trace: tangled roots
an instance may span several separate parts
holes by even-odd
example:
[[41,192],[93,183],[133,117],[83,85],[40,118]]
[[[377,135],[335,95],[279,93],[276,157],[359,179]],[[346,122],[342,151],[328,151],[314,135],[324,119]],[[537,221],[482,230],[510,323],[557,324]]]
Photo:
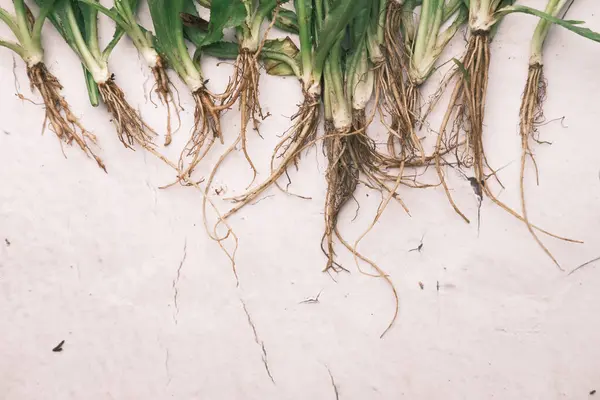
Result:
[[401,145],[400,158],[404,161],[413,160],[419,158],[423,161],[425,154],[422,144],[416,133],[414,126],[415,119],[411,112],[408,89],[404,78],[407,62],[405,53],[403,49],[403,40],[400,27],[402,22],[402,6],[394,2],[388,2],[382,51],[384,55],[384,61],[376,67],[376,83],[378,90],[383,94],[378,106],[381,111],[385,111],[391,117],[390,134],[388,141],[389,154],[395,155],[399,152],[395,149],[397,141]]
[[525,195],[525,181],[524,177],[527,158],[530,157],[534,165],[536,174],[536,179],[539,185],[539,175],[537,165],[529,143],[530,139],[537,140],[535,136],[537,132],[537,124],[543,121],[544,117],[543,112],[543,104],[546,94],[546,82],[543,76],[543,66],[539,64],[530,65],[525,89],[520,110],[520,131],[522,148],[520,172],[520,186],[521,208],[524,222],[533,238],[536,242],[560,269],[561,268],[559,263],[546,246],[542,243],[529,220]]
[[[195,102],[194,125],[192,134],[187,144],[180,157],[179,166],[185,176],[190,176],[195,168],[208,152],[214,143],[216,139],[222,140],[222,134],[220,122],[220,113],[219,109],[214,103],[212,96],[203,87],[192,94]],[[185,163],[188,158],[191,159],[186,167]]]
[[171,144],[173,131],[172,130],[172,121],[171,106],[175,111],[180,124],[180,119],[179,110],[175,102],[171,87],[172,85],[161,58],[159,58],[155,66],[151,69],[154,77],[156,86],[155,91],[158,95],[161,103],[167,107],[167,131],[164,145],[167,146]]
[[335,262],[335,254],[333,242],[339,214],[342,208],[352,196],[358,184],[359,176],[360,172],[357,165],[354,161],[349,146],[349,138],[350,128],[343,130],[336,130],[331,121],[325,121],[325,133],[324,148],[328,161],[328,166],[326,174],[327,188],[325,206],[325,230],[323,238],[324,244],[322,245],[323,251],[327,257],[327,262],[325,271],[332,269],[341,268],[341,266]]
[[94,143],[96,142],[96,137],[87,131],[72,112],[68,103],[60,93],[62,86],[56,77],[50,73],[44,63],[39,63],[31,67],[28,67],[27,72],[32,88],[34,87],[38,90],[42,97],[45,105],[46,118],[50,123],[52,130],[60,140],[68,144],[76,143],[87,155],[93,157],[99,166],[106,172],[106,167],[100,158],[95,154],[86,141],[87,139]]
[[136,112],[126,100],[123,92],[117,84],[111,79],[104,83],[98,84],[99,90],[103,100],[112,116],[120,141],[128,148],[132,149],[136,141],[144,147],[152,145],[152,139],[156,134],[142,119],[140,115]]
[[[293,165],[297,165],[303,150],[307,148],[313,143],[316,136],[318,126],[320,109],[318,96],[312,96],[305,92],[305,99],[298,112],[293,118],[294,124],[275,148],[271,160],[271,174],[264,182],[240,196],[232,198],[237,204],[228,212],[223,217],[227,218],[235,213],[251,202],[273,184],[277,185],[277,180],[286,173],[289,167]],[[279,164],[275,167],[275,160],[280,160]]]

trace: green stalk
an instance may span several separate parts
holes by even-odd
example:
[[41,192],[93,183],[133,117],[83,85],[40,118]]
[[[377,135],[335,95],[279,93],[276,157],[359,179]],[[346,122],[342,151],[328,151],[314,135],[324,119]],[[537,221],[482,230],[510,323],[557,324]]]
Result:
[[12,32],[19,42],[21,39],[21,32],[17,24],[16,18],[11,15],[7,11],[0,7],[0,20],[6,24]]
[[81,32],[72,6],[70,1],[66,1],[65,11],[67,19],[66,23],[68,24],[74,40],[73,44],[77,50],[78,54],[86,68],[90,73],[96,83],[105,83],[109,78],[108,67],[106,62],[102,62],[100,55],[100,59],[96,59],[92,51],[89,47]]
[[168,62],[169,66],[175,70],[193,93],[204,88],[204,80],[200,68],[194,62],[185,43],[182,22],[179,15],[186,10],[186,4],[187,0],[149,0],[149,4],[157,41]]
[[[531,43],[530,56],[530,65],[543,64],[542,53],[542,49],[552,23],[549,21],[541,18],[536,27]],[[573,0],[549,0],[545,10],[546,13],[557,18],[562,9]]]
[[[414,38],[406,37],[407,49],[410,53],[409,77],[412,84],[417,86],[422,84],[431,74],[435,70],[435,65],[442,53],[445,47],[467,19],[467,12],[464,6],[456,7],[453,0],[448,3],[444,0],[422,0],[421,17],[417,26]],[[455,19],[451,25],[442,31],[442,24],[455,15]],[[413,14],[411,10],[405,8],[405,12]],[[405,6],[412,8],[414,3]],[[448,13],[453,10],[453,15]],[[413,22],[415,17],[410,17]]]
[[373,64],[378,65],[384,62],[384,56],[381,49],[384,43],[386,12],[386,0],[379,0],[379,2],[373,1],[371,12],[371,22],[367,34],[367,46],[370,59]]
[[313,25],[311,8],[310,5],[311,0],[296,0],[295,3],[296,12],[298,16],[301,62],[301,79],[304,85],[305,90],[309,90],[314,84],[318,85],[318,80],[313,78],[313,47],[311,31]]
[[109,10],[93,0],[77,0],[86,4],[107,16],[117,24],[117,30],[111,43],[103,53],[104,58],[107,58],[110,52],[119,40],[122,34],[126,34],[131,40],[150,68],[154,68],[158,62],[160,58],[158,53],[154,46],[152,34],[138,24],[136,17],[136,10],[138,6],[138,0],[114,0],[114,8]]
[[17,41],[16,43],[4,40],[0,40],[0,46],[8,48],[18,54],[27,64],[29,68],[43,61],[43,50],[41,40],[41,28],[39,28],[46,18],[47,12],[45,8],[42,9],[39,17],[33,27],[30,27],[27,17],[27,10],[23,0],[13,0],[15,12],[14,16],[0,7],[0,20],[6,24],[14,35]]
[[330,101],[332,109],[334,127],[339,130],[350,129],[352,121],[352,116],[349,103],[346,96],[344,88],[344,75],[342,71],[342,65],[341,61],[342,53],[342,48],[341,43],[343,38],[341,35],[335,43],[330,52],[330,56],[326,62],[328,64],[330,71],[330,80],[324,84],[329,85],[332,89]]
[[415,58],[422,58],[426,50],[430,36],[437,34],[433,30],[432,24],[433,20],[437,20],[437,16],[443,12],[443,8],[438,6],[439,0],[423,0],[420,16],[420,21],[413,54]]
[[[98,32],[98,18],[97,11],[95,8],[87,6],[82,6],[82,11],[85,13],[84,18],[86,22],[85,27],[86,38],[86,42],[90,51],[93,55],[95,59],[100,60],[103,58],[99,43]],[[93,0],[97,2],[97,0]]]

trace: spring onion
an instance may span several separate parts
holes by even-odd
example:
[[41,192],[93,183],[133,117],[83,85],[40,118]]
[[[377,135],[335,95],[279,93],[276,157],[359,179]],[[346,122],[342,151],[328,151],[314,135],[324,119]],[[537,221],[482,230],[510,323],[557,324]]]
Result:
[[99,166],[106,171],[105,165],[99,157],[94,154],[87,141],[96,142],[95,136],[86,130],[72,112],[68,103],[60,93],[62,86],[58,79],[48,70],[44,62],[44,52],[42,42],[42,27],[55,4],[55,0],[49,0],[43,3],[36,21],[33,15],[23,0],[14,0],[15,15],[0,7],[0,20],[7,25],[16,38],[16,42],[0,40],[0,47],[5,47],[15,52],[25,61],[31,86],[39,92],[44,102],[46,118],[49,122],[53,131],[60,140],[68,144],[75,142],[87,155],[93,157]]

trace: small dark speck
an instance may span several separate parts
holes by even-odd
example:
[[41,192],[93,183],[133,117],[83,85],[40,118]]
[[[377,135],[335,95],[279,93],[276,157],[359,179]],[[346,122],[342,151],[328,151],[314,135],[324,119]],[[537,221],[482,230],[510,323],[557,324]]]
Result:
[[5,238],[5,242],[8,247],[9,245],[10,247],[11,243],[8,238]]
[[596,390],[592,390],[588,393],[591,395],[595,395],[596,394]]
[[11,135],[11,133],[9,131],[3,130],[3,133],[6,135]]
[[62,352],[63,350],[62,346],[64,345],[65,341],[66,340],[62,340],[57,346],[52,349],[53,352]]

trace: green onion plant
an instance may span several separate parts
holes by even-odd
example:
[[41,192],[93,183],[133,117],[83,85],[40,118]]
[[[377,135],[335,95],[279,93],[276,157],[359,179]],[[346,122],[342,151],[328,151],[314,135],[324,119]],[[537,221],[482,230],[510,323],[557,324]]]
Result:
[[86,130],[71,110],[69,105],[60,92],[62,88],[61,83],[47,68],[44,62],[44,53],[42,41],[42,28],[48,16],[55,4],[55,0],[46,0],[41,6],[37,21],[23,0],[13,0],[15,15],[0,7],[0,20],[13,32],[16,42],[0,39],[0,47],[5,47],[15,52],[24,60],[32,89],[35,88],[41,95],[44,103],[46,119],[50,124],[51,129],[62,142],[69,144],[75,143],[89,156],[93,157],[99,166],[106,171],[104,163],[92,150],[87,142],[96,143],[96,137]]

